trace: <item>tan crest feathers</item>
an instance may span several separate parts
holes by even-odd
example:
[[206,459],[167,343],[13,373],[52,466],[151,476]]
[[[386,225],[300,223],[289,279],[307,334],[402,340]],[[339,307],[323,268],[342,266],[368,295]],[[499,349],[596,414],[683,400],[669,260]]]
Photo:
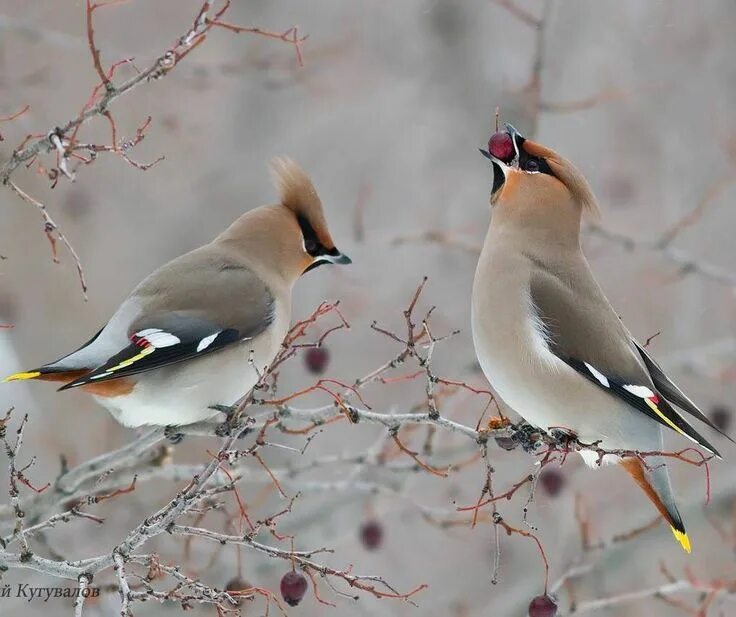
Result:
[[317,208],[321,211],[321,203],[318,195],[308,175],[296,162],[289,158],[283,157],[277,157],[272,160],[271,165],[272,178],[280,196],[280,202],[298,215],[309,216],[310,212]]
[[575,197],[581,205],[584,213],[596,220],[600,218],[600,211],[594,194],[587,180],[574,164],[547,147],[531,140],[525,140],[523,147],[528,153],[545,159],[555,175],[568,189]]
[[596,198],[588,181],[578,169],[569,161],[558,156],[554,159],[546,159],[552,169],[556,177],[561,180],[582,206],[583,213],[589,216],[594,220],[601,219],[600,210]]
[[299,218],[308,222],[322,245],[328,249],[334,249],[334,243],[329,233],[323,211],[322,203],[307,173],[294,161],[285,157],[278,157],[271,162],[271,169],[275,185],[280,195],[280,203],[289,209]]

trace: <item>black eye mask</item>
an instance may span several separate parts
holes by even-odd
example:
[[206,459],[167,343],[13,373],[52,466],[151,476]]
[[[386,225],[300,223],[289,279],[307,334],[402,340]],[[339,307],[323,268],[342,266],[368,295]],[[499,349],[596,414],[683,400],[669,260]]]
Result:
[[523,171],[544,173],[548,175],[554,176],[554,175],[546,160],[542,157],[533,156],[527,153],[524,148],[525,139],[517,133],[517,134],[511,136],[515,141],[519,154],[519,168]]
[[317,257],[328,253],[328,251],[320,242],[315,231],[306,218],[301,216],[297,218],[302,233],[305,250],[311,257]]

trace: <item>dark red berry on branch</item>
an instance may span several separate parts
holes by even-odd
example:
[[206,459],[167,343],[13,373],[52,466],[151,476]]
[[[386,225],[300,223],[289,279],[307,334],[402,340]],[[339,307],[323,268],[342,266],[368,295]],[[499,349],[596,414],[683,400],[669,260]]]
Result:
[[534,597],[529,606],[528,613],[528,617],[555,617],[557,610],[557,605],[548,595]]
[[710,417],[714,425],[720,430],[725,431],[729,429],[732,419],[732,414],[729,408],[723,405],[715,405],[711,410]]
[[377,550],[380,546],[382,542],[384,533],[382,525],[378,521],[372,520],[364,522],[360,529],[360,538],[365,548],[369,550]]
[[545,469],[542,473],[539,479],[539,483],[546,494],[551,497],[556,497],[565,486],[565,479],[561,472],[555,469]]
[[252,586],[249,582],[237,577],[235,577],[228,582],[225,588],[226,591],[234,594],[233,596],[236,600],[239,607],[242,603],[242,600],[236,592],[242,592],[249,589],[252,589]]
[[299,604],[305,595],[308,585],[306,578],[300,572],[292,571],[288,571],[282,578],[280,584],[280,589],[282,597],[289,606],[295,606]]
[[320,346],[307,349],[304,360],[307,370],[313,374],[322,374],[327,368],[329,361],[329,351],[324,347]]

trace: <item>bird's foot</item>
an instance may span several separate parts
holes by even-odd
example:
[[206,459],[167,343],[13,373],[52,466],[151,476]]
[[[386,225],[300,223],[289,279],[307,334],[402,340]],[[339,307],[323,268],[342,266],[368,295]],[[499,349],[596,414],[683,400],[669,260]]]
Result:
[[[209,407],[211,409],[226,414],[226,418],[224,422],[218,425],[215,430],[216,435],[220,437],[226,437],[232,435],[240,425],[241,420],[238,411],[240,406],[236,404],[231,406],[216,404]],[[250,432],[250,429],[245,429],[239,436],[240,439]]]
[[233,416],[231,415],[236,411],[237,407],[236,405],[228,405],[214,404],[210,406],[209,405],[209,409],[224,413],[229,417]]
[[178,427],[173,425],[167,425],[164,429],[164,435],[169,442],[173,445],[177,445],[184,439],[185,435],[178,431]]
[[554,441],[556,446],[562,449],[568,449],[573,444],[577,442],[577,435],[572,430],[561,428],[553,428],[548,431],[550,438]]
[[544,433],[538,428],[526,423],[518,425],[517,429],[512,436],[513,441],[519,444],[525,452],[535,452],[542,446]]

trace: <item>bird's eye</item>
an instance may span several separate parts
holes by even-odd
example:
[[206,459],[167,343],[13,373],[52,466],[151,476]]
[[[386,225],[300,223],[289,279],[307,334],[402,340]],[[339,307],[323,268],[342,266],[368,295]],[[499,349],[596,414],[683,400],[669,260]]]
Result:
[[524,165],[524,170],[532,172],[536,172],[540,170],[540,164],[538,160],[534,158],[529,158]]
[[317,247],[317,243],[312,239],[306,239],[304,243],[304,245],[305,249],[308,254],[312,255],[316,253]]

